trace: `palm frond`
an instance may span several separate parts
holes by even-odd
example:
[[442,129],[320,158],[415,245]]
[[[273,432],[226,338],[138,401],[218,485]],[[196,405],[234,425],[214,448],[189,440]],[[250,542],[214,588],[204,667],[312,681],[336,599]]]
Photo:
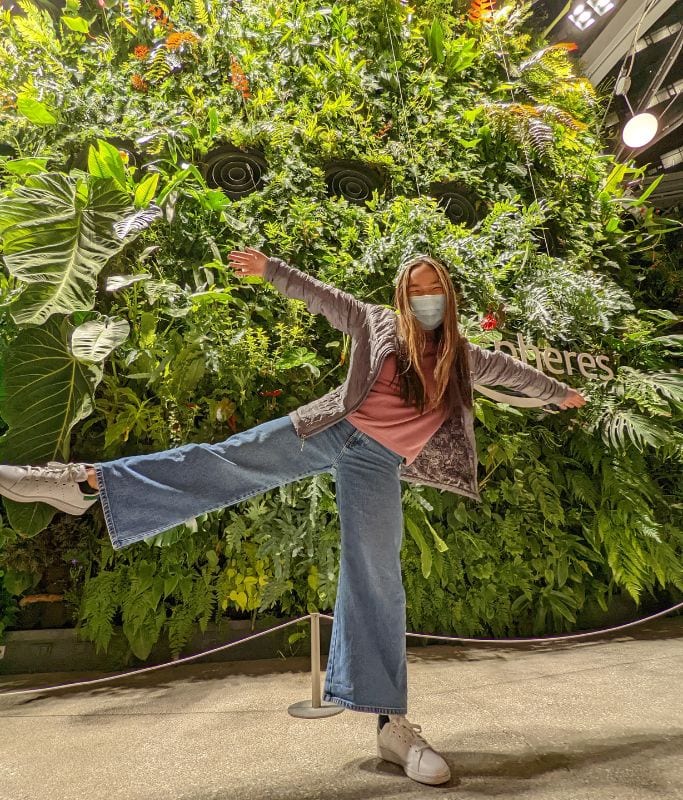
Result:
[[679,412],[683,412],[683,373],[677,372],[665,372],[649,373],[627,366],[622,366],[619,370],[617,377],[624,398],[634,400],[641,410],[645,410],[654,415],[671,417],[671,412],[668,404],[669,400]]
[[640,452],[647,445],[656,449],[670,447],[674,444],[679,453],[683,455],[683,436],[678,435],[678,442],[672,442],[672,434],[671,430],[646,417],[634,409],[618,405],[606,412],[603,416],[601,427],[601,435],[606,444],[620,450],[624,448],[630,441]]

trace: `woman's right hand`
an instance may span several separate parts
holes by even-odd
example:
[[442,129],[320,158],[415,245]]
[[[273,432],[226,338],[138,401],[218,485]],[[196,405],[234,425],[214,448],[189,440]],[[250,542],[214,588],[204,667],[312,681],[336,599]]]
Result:
[[584,395],[580,392],[570,387],[570,389],[562,403],[556,404],[562,409],[583,407],[587,401]]
[[255,275],[260,277],[264,277],[268,259],[268,256],[254,248],[247,247],[244,251],[232,251],[229,255],[229,265],[235,272],[238,277],[245,277],[248,275]]

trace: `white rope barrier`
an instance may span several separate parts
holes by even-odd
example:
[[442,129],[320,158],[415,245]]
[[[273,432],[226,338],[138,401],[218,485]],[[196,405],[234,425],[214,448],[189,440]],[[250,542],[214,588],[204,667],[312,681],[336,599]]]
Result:
[[[331,715],[343,711],[344,707],[320,702],[320,647],[319,624],[320,618],[334,620],[334,616],[318,613],[313,613],[289,621],[260,632],[220,646],[188,656],[163,663],[101,678],[36,688],[0,692],[0,698],[17,695],[99,684],[179,664],[209,655],[260,637],[307,619],[311,619],[311,655],[312,695],[311,700],[301,701],[290,706],[288,710],[291,715],[309,718]],[[598,636],[636,626],[683,608],[683,601],[669,608],[631,622],[603,629],[574,634],[546,637],[484,639],[480,638],[447,636],[406,632],[407,637],[486,644],[494,644],[500,647],[510,644],[547,642],[578,639]]]
[[0,697],[65,688],[102,683],[120,678],[143,673],[186,662],[238,645],[249,640],[255,639],[309,618],[312,615],[306,615],[266,630],[217,647],[212,649],[160,664],[142,668],[101,678],[33,689],[26,689],[0,693]]

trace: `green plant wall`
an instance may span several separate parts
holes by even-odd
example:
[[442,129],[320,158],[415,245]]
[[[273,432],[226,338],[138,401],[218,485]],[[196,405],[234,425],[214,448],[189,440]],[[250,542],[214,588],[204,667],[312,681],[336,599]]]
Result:
[[[403,554],[409,629],[465,635],[514,635],[572,630],[590,607],[606,609],[613,593],[679,599],[683,583],[682,482],[680,284],[667,244],[680,228],[627,188],[643,171],[604,155],[599,127],[604,101],[577,71],[572,43],[548,44],[529,32],[530,3],[510,2],[488,16],[481,4],[432,2],[224,3],[66,2],[62,9],[22,1],[0,17],[0,239],[4,268],[0,277],[2,461],[101,460],[199,441],[217,441],[297,407],[342,382],[348,365],[349,339],[257,277],[238,281],[226,263],[229,251],[254,246],[369,301],[392,304],[394,269],[408,253],[429,249],[448,263],[458,290],[462,329],[482,347],[520,334],[540,347],[608,355],[614,378],[564,377],[590,400],[584,408],[557,414],[517,409],[477,396],[476,425],[483,502],[404,483],[405,532]],[[119,624],[135,656],[144,659],[162,634],[178,654],[195,629],[222,618],[333,609],[337,578],[338,530],[332,476],[321,476],[270,492],[114,553],[99,510],[81,519],[6,500],[0,537],[1,603],[43,590],[48,559],[36,543],[51,539],[50,558],[63,566],[62,592],[83,635],[105,650]]]

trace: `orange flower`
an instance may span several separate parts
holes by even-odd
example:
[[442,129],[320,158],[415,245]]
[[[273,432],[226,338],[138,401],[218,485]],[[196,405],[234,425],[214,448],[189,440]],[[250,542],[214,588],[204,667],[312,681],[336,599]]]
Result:
[[472,0],[468,13],[469,21],[476,22],[486,22],[492,19],[495,8],[495,0]]
[[138,74],[134,74],[131,78],[131,84],[134,89],[141,92],[146,92],[149,87],[148,83],[144,80],[142,76]]
[[159,21],[166,17],[164,10],[158,5],[152,3],[148,3],[147,7],[150,14],[153,16]]
[[195,44],[200,40],[193,32],[175,32],[168,35],[165,43],[167,48],[172,50],[177,49],[187,42],[191,44]]
[[376,132],[375,137],[379,138],[383,137],[393,126],[393,121],[390,119],[380,130]]
[[135,58],[142,61],[146,60],[149,54],[149,47],[145,45],[138,45],[133,49],[133,54]]
[[173,26],[170,22],[163,8],[157,4],[150,2],[146,3],[147,10],[156,20],[161,26],[172,28]]
[[231,83],[242,95],[243,99],[249,99],[250,93],[248,81],[235,56],[231,56]]

